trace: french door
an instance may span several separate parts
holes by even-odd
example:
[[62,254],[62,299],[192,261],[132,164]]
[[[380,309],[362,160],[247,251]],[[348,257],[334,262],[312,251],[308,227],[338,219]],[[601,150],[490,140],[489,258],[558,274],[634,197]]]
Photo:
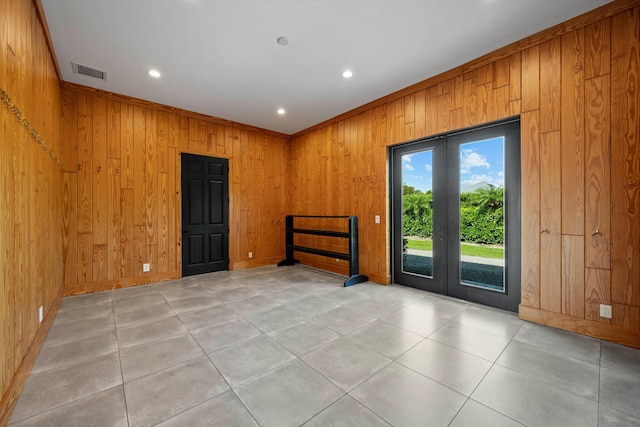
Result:
[[520,301],[520,135],[519,120],[504,122],[430,138],[391,148],[392,170],[392,229],[393,233],[392,262],[393,282],[517,312]]

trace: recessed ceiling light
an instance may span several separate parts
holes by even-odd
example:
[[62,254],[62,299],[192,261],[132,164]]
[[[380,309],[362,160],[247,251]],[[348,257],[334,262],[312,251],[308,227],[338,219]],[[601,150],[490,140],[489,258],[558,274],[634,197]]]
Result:
[[283,108],[279,108],[277,111],[278,114],[280,115],[284,115],[286,112],[287,111]]
[[351,70],[345,70],[342,74],[343,77],[346,78],[351,78],[353,74]]
[[148,73],[151,77],[158,78],[162,75],[161,74],[158,70],[152,69],[147,71],[149,72]]
[[277,38],[277,43],[282,46],[285,46],[289,44],[289,41],[287,37],[282,36]]

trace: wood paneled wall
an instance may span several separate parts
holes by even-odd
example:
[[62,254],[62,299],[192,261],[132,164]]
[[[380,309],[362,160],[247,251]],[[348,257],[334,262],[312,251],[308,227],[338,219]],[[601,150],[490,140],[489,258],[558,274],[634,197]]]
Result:
[[[527,319],[640,347],[640,153],[639,128],[640,2],[616,2],[501,50],[293,136],[288,160],[289,210],[291,214],[359,215],[360,224],[361,272],[382,284],[390,281],[388,213],[388,147],[419,138],[520,115],[522,156],[522,302],[519,315]],[[346,266],[305,254],[298,255],[303,262],[346,273]],[[613,319],[599,317],[599,304],[613,305]],[[382,224],[374,224],[374,215],[382,215]]]
[[[63,188],[64,210],[64,273],[66,294],[90,292],[181,277],[180,152],[229,158],[230,226],[230,269],[277,263],[284,255],[284,219],[286,212],[285,160],[289,137],[167,107],[65,83],[63,112],[64,122],[64,169]],[[143,263],[150,263],[152,271],[143,274]]]
[[0,102],[0,396],[0,425],[4,425],[31,366],[24,359],[35,360],[40,345],[48,329],[47,322],[40,324],[38,310],[41,305],[47,319],[52,319],[57,309],[62,282],[62,259],[54,255],[62,252],[62,170],[49,153],[61,158],[62,150],[61,91],[54,61],[50,54],[45,35],[32,0],[0,1],[0,87],[10,98],[7,102],[21,112],[21,118],[28,120],[30,129],[35,129],[46,145],[46,150],[34,140],[31,134],[4,105]]

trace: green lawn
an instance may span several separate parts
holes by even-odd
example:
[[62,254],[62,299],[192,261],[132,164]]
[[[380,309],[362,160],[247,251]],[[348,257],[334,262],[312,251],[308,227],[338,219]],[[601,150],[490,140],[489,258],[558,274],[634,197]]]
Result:
[[[461,249],[462,255],[490,258],[504,258],[504,248],[489,247],[478,245],[472,245],[464,243],[461,243]],[[414,249],[432,251],[432,240],[408,240],[407,248]]]

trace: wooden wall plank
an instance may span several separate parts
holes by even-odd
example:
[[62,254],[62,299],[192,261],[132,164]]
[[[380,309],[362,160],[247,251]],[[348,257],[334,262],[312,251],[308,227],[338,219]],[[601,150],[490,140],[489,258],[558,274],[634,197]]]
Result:
[[168,234],[167,239],[168,243],[167,254],[168,271],[182,271],[178,266],[178,259],[181,253],[179,232],[180,228],[180,200],[178,196],[180,192],[180,156],[177,154],[175,146],[168,149],[168,158],[170,165],[168,172],[167,192],[168,194]]
[[157,245],[157,239],[156,229],[157,223],[157,187],[158,183],[156,147],[157,143],[157,112],[152,110],[145,110],[145,119],[144,166],[144,173],[143,177],[144,183],[144,216],[143,221],[146,231],[145,243],[148,245]]
[[540,309],[560,313],[562,309],[562,263],[561,212],[560,180],[561,175],[560,166],[560,131],[540,134],[539,163],[540,185],[540,223],[542,228],[540,233]]
[[66,172],[77,172],[78,168],[78,123],[77,100],[77,94],[72,92],[65,92],[63,96],[63,110],[64,132],[63,141],[64,145],[63,158],[63,170]]
[[123,189],[133,189],[133,170],[134,136],[134,111],[133,106],[126,104],[121,104],[121,176],[122,174],[121,185]]
[[[478,84],[475,76],[469,76],[465,75],[463,84],[464,102],[463,108],[464,120],[464,127],[470,127],[480,122],[477,116],[483,112],[477,110],[478,104]],[[434,126],[432,134],[436,134],[435,130],[438,126]],[[438,117],[435,113],[433,117]]]
[[120,159],[121,155],[121,139],[122,135],[121,124],[121,103],[110,99],[107,104],[107,157],[113,159]]
[[508,86],[510,82],[510,78],[511,58],[507,57],[497,61],[492,64],[494,68],[494,74],[495,78],[491,81],[494,89],[502,87]]
[[610,79],[608,75],[586,80],[585,97],[585,137],[586,141],[585,166],[585,231],[586,239],[585,246],[586,252],[585,256],[586,266],[591,267],[609,269],[611,264],[610,247],[611,238],[610,217],[611,195],[610,172]]
[[107,100],[93,97],[92,101],[92,115],[91,119],[92,127],[92,159],[93,161],[91,173],[92,215],[92,226],[93,244],[102,246],[107,244],[108,213],[107,212],[107,198],[104,196],[108,193],[107,184],[108,179],[107,150]]
[[522,208],[522,238],[521,242],[522,258],[521,267],[522,283],[522,304],[535,308],[540,308],[540,243],[541,221],[540,214],[540,166],[538,110],[530,112],[523,113],[521,119],[521,159],[522,177],[529,177],[522,182],[521,202]]
[[77,258],[77,227],[78,223],[77,210],[78,205],[77,190],[77,173],[69,172],[65,172],[63,176],[63,249],[64,271],[64,285],[78,283],[77,268],[78,263]]
[[146,205],[145,194],[145,181],[146,157],[145,153],[146,131],[145,110],[139,107],[134,107],[133,128],[132,166],[132,183],[134,192],[133,197],[134,210],[133,225],[137,226],[141,226],[145,224],[145,209]]
[[510,56],[509,59],[510,70],[509,77],[510,101],[521,100],[521,92],[522,86],[521,82],[522,72],[521,53],[517,53]]
[[[107,213],[108,229],[107,238],[107,279],[119,279],[121,276],[121,267],[120,263],[121,255],[122,216],[121,207],[121,164],[120,159],[114,158],[108,159],[108,170]],[[70,284],[79,283],[76,281]]]
[[157,119],[157,150],[156,154],[157,158],[157,171],[160,173],[168,173],[169,164],[168,163],[167,150],[169,145],[168,141],[171,131],[169,128],[169,119],[167,113],[163,112],[158,112]]
[[194,118],[188,118],[188,137],[187,146],[188,150],[199,151],[199,121]]
[[83,283],[93,282],[93,252],[92,237],[91,233],[79,233],[77,236],[78,247],[77,251],[78,257],[78,282]]
[[[120,272],[120,278],[134,277],[134,199],[134,190],[122,188],[120,195],[121,204],[120,209],[121,214],[120,223],[120,258],[119,262]],[[87,283],[86,281],[78,280],[78,283]]]
[[93,250],[92,261],[93,265],[92,270],[93,274],[92,278],[92,282],[107,280],[108,274],[108,264],[107,245],[105,244],[103,245],[93,245]]
[[588,79],[605,75],[610,73],[611,59],[611,32],[610,19],[604,19],[585,27],[585,78]]
[[[587,305],[585,297],[584,236],[562,235],[562,314],[564,314],[579,318],[585,318],[585,308],[591,310],[592,299]],[[592,298],[591,294],[588,298]]]
[[[426,109],[425,98],[426,94],[424,90],[420,90],[414,94],[414,130],[416,137],[426,136],[426,115],[425,117]],[[379,132],[384,132],[385,128],[385,122],[380,126]],[[379,106],[378,109],[386,112],[385,106]],[[385,138],[384,145],[380,146],[387,146]]]
[[521,87],[522,111],[523,113],[531,111],[538,110],[540,105],[540,46],[535,46],[521,52]]
[[561,164],[562,230],[562,234],[583,235],[584,231],[584,160],[585,151],[584,142],[584,30],[578,30],[562,37],[562,79],[561,83],[562,91],[561,121],[562,125],[561,132]]
[[560,130],[561,104],[561,40],[556,38],[540,45],[540,68],[539,72],[540,80],[540,129],[541,133]]
[[157,229],[158,235],[157,241],[158,241],[157,249],[158,253],[157,260],[156,272],[165,272],[170,271],[169,258],[169,225],[170,221],[169,212],[169,202],[170,198],[169,191],[169,176],[165,173],[158,173],[158,196],[157,200],[158,204],[158,225]]
[[93,150],[92,133],[92,106],[91,99],[86,96],[79,95],[77,99],[77,104],[78,118],[77,122],[78,146],[78,200],[79,204],[78,211],[78,233],[84,234],[91,233],[92,229],[92,205],[93,199],[91,190],[92,188],[92,179],[93,161],[92,154]]

